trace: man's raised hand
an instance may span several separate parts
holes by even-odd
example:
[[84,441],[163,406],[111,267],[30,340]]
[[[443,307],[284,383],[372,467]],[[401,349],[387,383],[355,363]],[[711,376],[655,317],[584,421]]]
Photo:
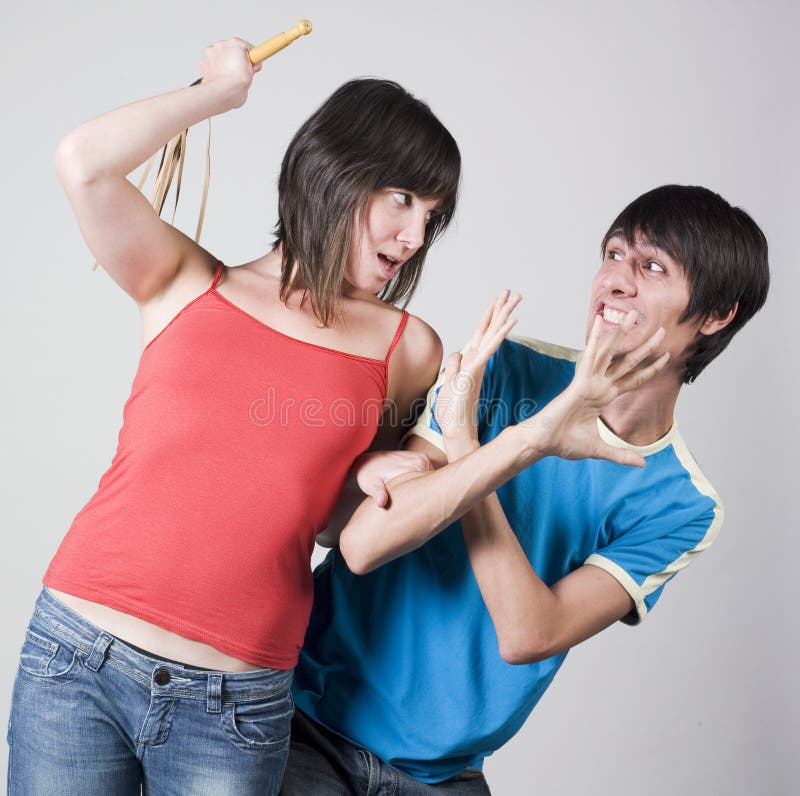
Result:
[[610,445],[602,440],[598,432],[597,421],[604,409],[623,393],[637,389],[663,369],[670,356],[666,352],[644,366],[644,361],[654,356],[664,335],[664,329],[660,328],[646,341],[625,355],[615,357],[626,336],[636,324],[636,311],[630,311],[613,335],[602,336],[603,318],[596,316],[586,347],[579,360],[573,380],[564,391],[534,416],[518,424],[522,429],[534,433],[534,446],[544,455],[554,455],[570,459],[597,458],[634,466],[644,466],[644,459],[632,451]]
[[445,367],[444,382],[437,395],[434,412],[435,418],[441,429],[445,445],[456,440],[477,440],[477,408],[481,384],[487,362],[517,322],[511,315],[521,300],[521,296],[504,289],[487,309],[481,318],[470,341],[462,350],[449,356]]

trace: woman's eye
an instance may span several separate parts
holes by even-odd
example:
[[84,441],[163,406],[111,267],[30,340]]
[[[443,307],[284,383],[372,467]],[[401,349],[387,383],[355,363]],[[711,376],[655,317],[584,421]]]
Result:
[[409,194],[402,192],[392,192],[391,196],[397,203],[403,206],[409,206],[411,203],[411,197]]
[[615,260],[622,260],[622,256],[620,252],[611,250],[608,254],[609,258]]
[[665,272],[665,269],[658,263],[654,261],[651,261],[646,264],[647,269],[656,272]]

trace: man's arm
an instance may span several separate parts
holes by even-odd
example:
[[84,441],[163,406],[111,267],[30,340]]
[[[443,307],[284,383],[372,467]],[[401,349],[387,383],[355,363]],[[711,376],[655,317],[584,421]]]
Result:
[[379,508],[371,497],[363,501],[342,531],[339,542],[341,552],[350,570],[356,574],[364,574],[419,547],[465,513],[478,501],[542,456],[533,446],[529,446],[516,427],[509,427],[494,440],[468,456],[428,474],[414,473],[401,476],[388,483],[390,502],[387,508]]
[[473,571],[495,627],[501,657],[510,664],[523,664],[542,660],[565,651],[605,629],[628,614],[633,606],[632,598],[612,575],[593,565],[583,565],[560,580],[550,588],[540,579],[525,558],[510,528],[502,533],[488,524],[480,526],[471,518],[464,527],[464,535]]
[[[387,482],[404,474],[411,473],[424,474],[432,469],[431,462],[426,455],[408,450],[390,450],[389,445],[377,440],[368,451],[357,457],[341,491],[324,530],[317,535],[316,543],[324,547],[333,547],[339,544],[340,534],[367,494],[379,506],[385,506],[388,502]],[[399,441],[399,430],[394,440],[395,446]],[[388,449],[383,449],[382,444],[386,444]]]
[[[583,565],[549,587],[541,580],[533,569],[506,517],[496,493],[491,493],[461,518],[461,525],[472,569],[496,631],[500,655],[507,663],[518,664],[535,662],[563,652],[613,624],[631,611],[633,602],[629,594],[613,576],[598,567]],[[472,451],[472,446],[465,444],[459,449],[448,445],[448,455],[455,459]],[[431,444],[420,440],[425,447],[434,448]]]
[[[363,574],[422,545],[519,472],[545,456],[555,455],[567,458],[601,458],[628,465],[643,466],[643,459],[632,452],[606,444],[599,438],[596,423],[602,409],[624,391],[635,389],[664,367],[666,354],[645,367],[639,368],[640,363],[653,352],[663,334],[661,329],[639,347],[617,361],[611,361],[625,334],[633,327],[636,317],[632,312],[616,334],[601,341],[597,322],[570,386],[536,415],[504,430],[493,440],[435,472],[402,476],[388,483],[390,502],[387,508],[379,508],[371,498],[362,502],[340,536],[340,550],[352,572]],[[452,356],[447,368],[454,365]]]

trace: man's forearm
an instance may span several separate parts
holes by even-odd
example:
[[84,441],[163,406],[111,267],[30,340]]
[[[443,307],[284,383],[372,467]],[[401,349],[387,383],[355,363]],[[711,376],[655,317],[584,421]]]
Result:
[[559,601],[550,589],[533,570],[512,529],[495,492],[480,501],[461,518],[461,525],[472,569],[495,628],[500,654],[509,663],[525,663],[546,657],[558,651]]
[[[509,663],[525,663],[546,657],[558,650],[553,648],[559,625],[559,606],[557,598],[532,568],[505,514],[496,492],[492,492],[478,502],[461,517],[461,526],[471,566],[496,632],[500,655]],[[462,437],[446,444],[448,459],[453,462],[471,454],[477,448],[477,441]]]
[[473,505],[543,455],[531,443],[531,433],[511,426],[492,441],[460,459],[430,474],[402,476],[389,484],[391,500],[388,508],[378,508],[371,499],[364,500],[340,535],[340,549],[351,570],[358,574],[363,574],[397,557],[417,548],[467,512]]

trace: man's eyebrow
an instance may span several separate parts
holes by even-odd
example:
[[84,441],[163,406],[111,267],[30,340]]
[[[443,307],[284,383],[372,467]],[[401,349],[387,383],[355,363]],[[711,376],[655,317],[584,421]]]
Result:
[[627,244],[627,239],[621,229],[610,232],[605,242],[604,248],[606,248],[613,243],[623,243]]
[[672,258],[668,251],[659,246],[658,244],[647,237],[639,236],[633,241],[629,243],[630,247],[644,256],[654,256]]
[[647,240],[637,241],[633,247],[645,256],[655,256],[661,258],[665,257],[672,260],[672,258],[667,251],[660,247],[656,244]]

